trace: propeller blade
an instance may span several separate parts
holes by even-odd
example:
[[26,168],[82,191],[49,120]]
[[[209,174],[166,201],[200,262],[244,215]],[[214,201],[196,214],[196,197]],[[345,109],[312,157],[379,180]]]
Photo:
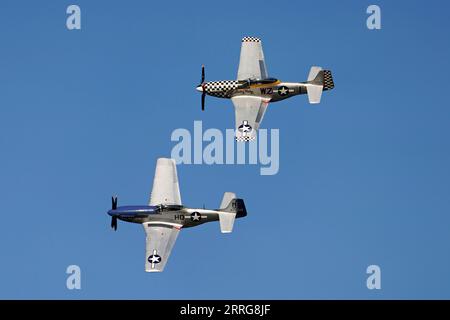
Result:
[[203,84],[205,79],[205,69],[203,64],[202,66],[202,73],[201,80],[201,84]]
[[204,111],[205,109],[205,101],[206,93],[205,76],[205,69],[204,65],[202,65],[201,80],[200,86],[202,87],[201,105],[201,110]]
[[206,93],[204,90],[202,93],[201,99],[201,103],[202,111],[206,110],[205,109],[205,101]]
[[116,210],[117,208],[117,196],[113,196],[115,197],[112,197],[112,210]]
[[111,221],[111,225],[112,229],[114,229],[116,232],[117,228],[117,217],[115,216],[113,216]]

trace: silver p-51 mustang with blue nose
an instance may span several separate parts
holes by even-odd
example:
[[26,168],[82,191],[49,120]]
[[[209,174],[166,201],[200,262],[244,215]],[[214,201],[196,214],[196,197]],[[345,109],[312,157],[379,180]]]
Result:
[[279,101],[296,95],[307,94],[310,103],[315,104],[320,103],[322,92],[328,90],[333,89],[334,85],[331,71],[315,66],[311,67],[308,78],[306,82],[284,82],[275,78],[269,77],[265,63],[261,40],[254,37],[244,37],[242,41],[237,80],[229,80],[205,82],[205,75],[204,66],[202,66],[202,75],[201,84],[196,89],[202,93],[202,110],[204,110],[206,95],[231,99],[235,107],[236,129],[236,141],[250,141],[256,139],[256,132],[262,120],[269,103]]
[[142,224],[146,234],[146,253],[145,272],[158,272],[163,271],[179,232],[182,228],[193,227],[211,221],[219,221],[222,233],[232,233],[235,218],[247,216],[244,200],[236,198],[236,194],[229,192],[225,193],[219,209],[212,210],[189,208],[183,206],[181,201],[176,166],[174,159],[161,158],[157,160],[155,175],[149,204],[142,206],[118,206],[116,197],[112,197],[112,209],[107,212],[112,217],[111,226],[115,231],[119,220]]

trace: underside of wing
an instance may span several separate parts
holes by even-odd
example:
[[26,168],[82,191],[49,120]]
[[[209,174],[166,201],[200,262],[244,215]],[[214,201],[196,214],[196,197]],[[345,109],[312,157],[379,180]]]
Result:
[[244,37],[242,41],[239,66],[237,80],[256,79],[263,79],[268,78],[268,75],[264,59],[264,56],[261,41],[259,38],[251,37]]
[[172,159],[163,158],[159,158],[157,161],[153,185],[150,198],[149,205],[181,205],[181,199],[175,161]]
[[145,272],[159,272],[163,271],[169,257],[174,244],[175,244],[181,225],[169,223],[147,222],[143,224],[146,234],[146,253]]
[[256,137],[256,133],[263,118],[268,105],[267,101],[260,97],[246,96],[236,96],[231,99],[235,108],[236,130],[236,141],[253,141]]

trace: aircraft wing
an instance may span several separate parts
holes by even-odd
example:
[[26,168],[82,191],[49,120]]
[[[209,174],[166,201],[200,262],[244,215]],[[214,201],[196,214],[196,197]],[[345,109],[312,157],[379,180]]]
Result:
[[242,40],[239,66],[237,80],[245,80],[250,78],[263,79],[268,78],[267,70],[265,64],[261,41],[259,38],[251,37],[244,37]]
[[175,244],[179,231],[182,225],[173,223],[159,222],[147,222],[143,224],[146,234],[146,253],[145,272],[159,272],[163,271],[169,257],[174,244]]
[[236,134],[236,141],[250,141],[256,139],[256,133],[262,120],[268,105],[268,101],[260,97],[248,96],[236,96],[231,98],[235,108]]
[[157,161],[155,173],[153,183],[153,187],[151,193],[149,204],[153,206],[160,205],[181,205],[181,199],[175,161],[172,159],[163,158],[159,158]]

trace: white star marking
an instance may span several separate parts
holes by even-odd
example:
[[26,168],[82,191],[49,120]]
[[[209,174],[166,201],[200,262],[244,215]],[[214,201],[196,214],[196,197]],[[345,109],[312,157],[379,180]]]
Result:
[[194,214],[192,216],[192,220],[195,221],[199,221],[201,219],[201,215],[198,214],[198,212],[194,212]]
[[151,264],[151,268],[154,269],[156,263],[160,263],[161,261],[161,257],[157,254],[157,250],[155,249],[154,248],[153,253],[151,256],[149,256],[148,260]]
[[283,87],[281,88],[279,93],[281,94],[279,95],[286,95],[287,93],[287,91],[285,87]]
[[247,120],[244,120],[242,125],[239,128],[240,131],[244,133],[250,132],[252,129],[250,125],[249,125]]
[[154,263],[159,263],[161,258],[159,256],[155,256],[153,254],[150,258],[150,262],[153,264]]

